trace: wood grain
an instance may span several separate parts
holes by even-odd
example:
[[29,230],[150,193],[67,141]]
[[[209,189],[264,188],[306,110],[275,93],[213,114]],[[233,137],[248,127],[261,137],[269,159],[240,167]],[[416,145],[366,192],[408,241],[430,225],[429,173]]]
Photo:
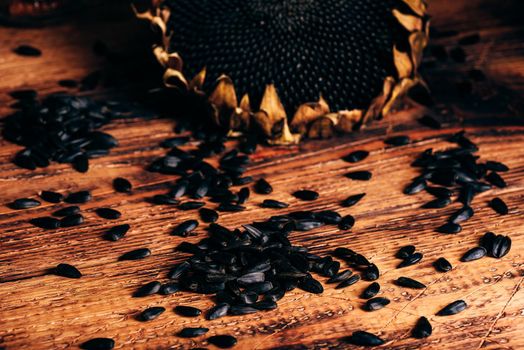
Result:
[[[167,189],[177,177],[148,173],[144,169],[151,160],[165,152],[157,143],[173,134],[173,120],[165,119],[116,121],[104,128],[121,142],[108,156],[92,161],[88,174],[75,173],[68,165],[56,165],[31,172],[14,166],[9,160],[19,147],[0,140],[0,191],[3,205],[18,197],[35,197],[42,188],[66,192],[84,189],[93,190],[94,200],[82,206],[87,222],[80,227],[46,231],[30,226],[28,219],[45,215],[65,205],[46,204],[26,211],[15,211],[0,205],[0,346],[9,349],[56,349],[77,348],[79,343],[102,335],[116,339],[118,349],[184,349],[206,345],[204,336],[191,341],[174,336],[182,327],[203,325],[211,329],[209,334],[232,334],[239,338],[238,349],[352,349],[343,339],[359,328],[375,333],[388,340],[383,349],[524,349],[524,296],[523,292],[524,204],[524,127],[521,100],[524,77],[524,48],[521,41],[523,26],[516,21],[513,1],[438,1],[431,2],[434,23],[440,30],[455,29],[467,34],[482,29],[481,43],[467,47],[468,60],[463,66],[448,61],[423,72],[435,94],[436,106],[431,112],[412,104],[390,118],[373,124],[362,132],[329,140],[312,140],[293,147],[261,147],[252,157],[248,175],[268,178],[276,191],[269,197],[291,203],[291,208],[277,213],[306,209],[336,209],[342,214],[353,214],[358,222],[348,233],[331,227],[291,235],[291,241],[321,255],[339,246],[349,247],[369,257],[381,269],[381,295],[393,300],[385,309],[372,313],[363,311],[358,296],[369,282],[361,282],[340,291],[327,284],[321,296],[293,290],[280,301],[278,310],[211,321],[177,316],[171,309],[178,305],[188,304],[206,309],[213,305],[209,297],[189,293],[133,299],[130,294],[141,284],[154,280],[165,281],[168,269],[186,256],[173,250],[183,239],[168,234],[175,225],[196,215],[167,206],[153,206],[144,200]],[[147,50],[148,28],[136,23],[124,4],[118,3],[112,8],[93,12],[73,22],[46,29],[18,30],[0,27],[0,36],[5,44],[0,47],[0,115],[9,114],[7,91],[30,86],[46,93],[59,90],[55,81],[64,78],[79,78],[98,68],[125,85],[105,86],[93,93],[99,97],[140,98],[143,91],[157,84],[158,72]],[[491,190],[478,196],[472,204],[476,214],[458,235],[447,236],[433,232],[458,205],[438,210],[424,210],[419,207],[431,197],[427,195],[404,196],[402,189],[417,172],[408,165],[422,150],[450,147],[445,138],[464,127],[480,148],[481,159],[502,161],[512,169],[504,175],[509,188]],[[458,260],[487,230],[512,237],[513,250],[501,260],[489,258],[462,264]],[[231,228],[274,215],[277,211],[258,207],[267,196],[253,195],[244,213],[222,213],[219,223]],[[114,207],[124,213],[119,223],[129,223],[132,228],[124,240],[112,243],[100,238],[104,231],[116,223],[98,218],[93,211],[100,206]],[[464,98],[452,90],[472,67],[482,68],[489,77]],[[425,257],[419,265],[398,270],[394,251],[406,244],[415,244]],[[118,65],[93,55],[89,46],[100,37],[114,45],[116,51],[130,59]],[[435,333],[426,340],[415,340],[408,335],[420,315],[430,318]],[[69,280],[49,274],[49,269],[62,262],[75,264],[85,276],[79,280]],[[43,49],[44,55],[36,59],[15,57],[9,49],[25,41]],[[448,317],[434,316],[441,307],[457,299],[465,299],[470,307],[459,315]],[[444,129],[436,131],[421,127],[413,120],[425,113],[436,113],[445,123]],[[414,143],[400,148],[384,148],[384,134],[409,133]],[[156,320],[144,324],[134,319],[138,312],[150,306],[164,306],[168,310]],[[122,253],[141,247],[151,248],[152,256],[139,262],[117,262]],[[429,286],[421,291],[401,289],[391,282],[399,276],[413,277]],[[349,166],[339,158],[355,149],[367,149],[371,154],[364,162]],[[116,194],[110,183],[117,176],[127,177],[135,186],[132,194]],[[487,206],[487,201],[497,195],[507,201],[511,214],[500,217]],[[300,202],[290,194],[300,188],[316,189],[322,196],[315,202]],[[374,178],[369,182],[350,181],[342,176],[348,170],[371,170]],[[437,273],[430,263],[443,255],[456,267],[447,274]],[[340,209],[339,202],[348,195],[364,192],[368,193],[356,207]],[[456,37],[436,39],[433,44],[455,47]],[[195,242],[206,236],[202,225],[188,241]]]

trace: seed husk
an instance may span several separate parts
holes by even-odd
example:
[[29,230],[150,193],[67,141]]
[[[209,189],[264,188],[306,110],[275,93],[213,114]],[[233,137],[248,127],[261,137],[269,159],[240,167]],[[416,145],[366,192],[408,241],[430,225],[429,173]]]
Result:
[[206,314],[206,319],[209,320],[214,320],[227,315],[229,310],[229,304],[225,303],[220,303],[211,308]]
[[437,232],[445,234],[454,234],[458,233],[462,231],[462,227],[458,224],[449,222],[447,223],[442,225],[436,229],[438,231]]
[[507,206],[506,204],[501,198],[497,197],[496,197],[489,202],[490,207],[496,212],[501,215],[507,215],[509,211]]
[[293,196],[299,199],[306,201],[311,201],[315,200],[319,198],[319,193],[315,191],[309,190],[298,190],[300,191],[295,191],[293,194]]
[[130,225],[126,224],[121,224],[123,225],[119,225],[112,227],[106,231],[107,232],[103,235],[104,239],[111,241],[117,241],[123,238],[126,234],[130,228]]
[[115,341],[113,339],[109,338],[94,338],[85,342],[80,345],[80,348],[86,350],[109,350],[113,349],[115,345]]
[[265,195],[269,194],[273,192],[273,189],[271,185],[265,179],[261,178],[255,183],[255,187],[254,188],[256,193]]
[[367,181],[371,179],[372,177],[372,173],[368,171],[352,171],[354,172],[349,172],[345,174],[345,178],[346,177],[353,180],[363,181]]
[[346,338],[346,341],[354,345],[361,346],[367,346],[371,347],[375,346],[379,346],[385,343],[381,338],[375,335],[365,331],[354,331],[351,336]]
[[345,207],[350,207],[358,203],[366,194],[365,193],[362,193],[358,194],[352,195],[348,197],[343,201],[342,201],[341,205]]
[[194,317],[198,316],[203,312],[199,309],[194,307],[188,306],[183,306],[179,305],[174,308],[175,313],[176,313],[181,316],[188,317]]
[[161,283],[157,281],[153,281],[141,286],[133,293],[133,297],[143,297],[151,295],[156,293],[160,290],[161,284]]
[[88,191],[79,191],[70,194],[65,198],[65,202],[72,204],[82,204],[87,202],[92,199],[92,194]]
[[418,319],[416,324],[414,328],[412,329],[411,333],[414,338],[421,339],[429,337],[432,333],[432,327],[429,321],[426,317],[423,316]]
[[436,269],[441,272],[447,272],[452,270],[452,266],[450,262],[446,259],[442,257],[440,258],[438,258],[433,264]]
[[191,201],[187,202],[184,202],[177,207],[181,210],[193,210],[201,208],[204,206],[205,206],[205,202]]
[[217,221],[219,217],[219,213],[214,210],[206,208],[200,208],[199,211],[200,217],[203,222],[209,223],[213,223]]
[[358,150],[356,151],[355,151],[342,158],[345,161],[351,163],[356,163],[361,161],[365,159],[369,156],[369,152],[364,150]]
[[493,171],[492,171],[485,177],[488,182],[495,186],[499,188],[503,188],[507,187],[507,185],[504,179],[497,173]]
[[422,283],[411,278],[407,277],[400,277],[393,282],[398,286],[414,289],[423,289],[427,287]]
[[40,206],[41,204],[42,203],[37,200],[29,198],[20,198],[13,201],[13,202],[8,205],[12,209],[18,210],[34,208]]
[[63,217],[60,221],[60,227],[71,227],[81,225],[84,221],[84,217],[80,214],[72,214],[74,215],[70,215]]
[[451,199],[449,198],[443,197],[441,198],[437,198],[426,203],[421,207],[425,209],[439,208],[443,208],[451,204]]
[[472,208],[468,206],[464,206],[464,207],[458,210],[458,211],[451,215],[450,220],[449,218],[450,222],[455,223],[453,224],[458,224],[469,219],[470,218],[474,215],[474,212]]
[[376,296],[380,290],[380,284],[376,282],[373,282],[364,289],[360,296],[363,299],[370,299]]
[[198,327],[186,327],[188,328],[184,328],[177,334],[179,337],[186,338],[191,338],[200,336],[208,332],[209,330],[208,328]]
[[173,229],[172,234],[178,236],[185,237],[195,230],[199,225],[198,221],[194,220],[188,220],[183,222],[177,226]]
[[390,300],[386,298],[382,297],[374,297],[374,298],[367,300],[367,301],[363,307],[364,310],[369,311],[374,311],[382,309],[390,303]]
[[13,49],[13,52],[17,54],[17,55],[31,57],[38,57],[42,55],[42,54],[41,50],[35,47],[30,45],[25,44],[17,47]]
[[406,145],[410,143],[410,139],[409,136],[403,135],[398,135],[400,136],[396,136],[388,138],[383,142],[386,144],[392,146],[401,146]]
[[410,256],[404,259],[397,267],[397,268],[401,268],[413,265],[417,263],[422,260],[423,256],[421,253],[415,253]]
[[436,315],[439,316],[446,316],[458,314],[467,308],[467,305],[465,301],[461,300],[457,300],[449,304],[440,310]]
[[407,245],[409,246],[404,246],[399,249],[395,256],[400,259],[405,259],[415,253],[416,247],[413,245]]
[[474,247],[466,252],[461,258],[460,261],[465,262],[467,262],[477,260],[482,258],[487,255],[487,250],[483,247]]
[[125,253],[119,257],[118,261],[131,260],[137,260],[145,258],[151,255],[151,251],[147,248],[140,248]]
[[102,218],[107,219],[113,220],[117,219],[121,217],[121,213],[118,211],[114,209],[108,208],[97,208],[95,211],[98,216]]
[[132,189],[132,185],[129,180],[126,179],[121,177],[120,177],[113,179],[113,187],[117,192],[124,193],[130,193]]
[[64,196],[61,194],[57,192],[49,191],[42,191],[40,194],[40,196],[44,201],[52,203],[59,203],[63,201],[64,200]]
[[339,229],[342,230],[349,230],[354,226],[355,222],[355,221],[354,217],[350,215],[347,215],[343,217],[338,224]]
[[59,228],[61,224],[60,220],[57,219],[52,217],[42,217],[38,218],[34,218],[29,221],[31,224],[37,227],[44,229],[55,229]]
[[207,340],[210,344],[214,345],[220,348],[230,348],[236,345],[237,341],[238,340],[234,337],[229,335],[217,335],[210,337]]
[[161,315],[166,309],[163,307],[150,307],[141,312],[141,314],[137,318],[141,321],[150,321],[155,319]]
[[261,207],[266,208],[280,209],[289,207],[289,204],[280,201],[269,199],[267,199],[262,202]]
[[82,275],[80,271],[75,267],[71,265],[63,263],[59,264],[58,264],[54,270],[54,273],[58,276],[75,279],[78,279],[82,277]]
[[354,274],[356,275],[353,275],[346,280],[338,284],[335,288],[336,289],[340,289],[345,288],[352,285],[356,283],[360,280],[360,275]]

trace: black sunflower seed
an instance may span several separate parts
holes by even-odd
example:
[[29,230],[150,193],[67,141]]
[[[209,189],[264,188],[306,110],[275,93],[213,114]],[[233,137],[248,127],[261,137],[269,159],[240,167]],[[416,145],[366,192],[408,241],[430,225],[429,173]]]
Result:
[[278,305],[274,301],[270,300],[264,300],[253,304],[252,306],[258,310],[264,311],[267,310],[272,310],[276,309]]
[[401,146],[406,145],[410,143],[410,139],[409,136],[403,135],[399,135],[401,136],[396,136],[388,138],[385,140],[384,141],[385,144],[392,146]]
[[375,335],[367,332],[365,331],[354,331],[350,337],[345,338],[347,342],[348,342],[354,345],[361,346],[379,346],[385,343],[382,339]]
[[335,288],[336,289],[341,289],[352,285],[356,283],[360,280],[360,275],[355,275],[357,274],[351,276],[351,277],[344,281],[338,284]]
[[422,125],[426,126],[433,129],[441,129],[442,125],[441,122],[429,115],[424,115],[423,117],[418,119],[418,122]]
[[36,165],[34,160],[29,155],[20,153],[17,153],[13,160],[13,163],[18,166],[22,168],[30,170],[34,170],[36,169]]
[[421,339],[429,337],[432,333],[432,327],[429,321],[426,317],[423,316],[418,319],[416,324],[414,328],[412,329],[411,334],[414,338]]
[[355,171],[347,173],[346,172],[345,177],[346,177],[353,180],[366,181],[370,180],[372,177],[372,173],[368,171]]
[[57,192],[49,191],[42,191],[40,194],[40,196],[44,201],[52,203],[60,203],[62,200],[63,202],[64,197],[63,195]]
[[265,278],[265,276],[263,272],[251,272],[243,275],[237,278],[237,283],[241,284],[242,285],[246,285],[255,283],[264,282]]
[[118,260],[120,261],[127,260],[137,260],[145,258],[151,255],[151,251],[147,248],[141,248],[127,252],[120,256]]
[[299,220],[295,221],[295,229],[298,231],[309,231],[322,226],[324,224],[323,223],[317,220],[311,220],[305,219],[303,220]]
[[58,85],[65,88],[75,88],[78,86],[78,82],[76,80],[72,79],[62,79],[58,81]]
[[501,215],[507,215],[509,211],[507,206],[505,202],[501,199],[498,197],[496,197],[489,202],[490,207],[496,212]]
[[465,301],[461,300],[457,300],[449,304],[435,314],[438,316],[445,316],[454,315],[461,312],[467,308],[467,305]]
[[258,312],[258,309],[255,308],[251,306],[243,304],[239,304],[241,305],[232,305],[229,310],[229,315],[232,315],[237,316],[250,314]]
[[208,328],[198,327],[187,327],[189,328],[184,328],[177,334],[179,337],[186,338],[198,337],[208,332],[209,330]]
[[160,144],[161,147],[168,148],[173,148],[179,146],[181,146],[187,144],[190,140],[190,138],[186,136],[177,136],[179,137],[174,137],[163,140]]
[[150,321],[155,319],[161,315],[166,309],[163,307],[150,307],[141,312],[139,316],[138,317],[139,320],[144,321]]
[[229,304],[225,303],[221,303],[208,310],[206,314],[206,319],[209,320],[214,320],[227,315],[229,310]]
[[474,192],[476,192],[473,186],[469,184],[466,184],[461,188],[459,197],[459,201],[465,205],[465,206],[469,206],[471,203],[476,193]]
[[240,212],[245,210],[247,208],[246,207],[241,205],[230,203],[222,203],[218,206],[217,210],[219,211],[226,212]]
[[199,225],[198,221],[194,220],[187,220],[176,226],[172,232],[173,235],[181,236],[184,237],[196,229]]
[[80,214],[75,214],[63,217],[60,221],[60,226],[63,227],[71,227],[81,225],[84,221],[84,217]]
[[203,312],[199,309],[194,307],[188,306],[181,306],[179,305],[174,308],[175,313],[176,313],[181,316],[188,317],[194,317],[198,316]]
[[347,215],[343,217],[338,224],[339,229],[342,230],[347,230],[351,229],[354,225],[355,224],[355,220],[353,216],[349,215]]
[[357,150],[342,158],[344,161],[352,163],[356,163],[361,161],[365,159],[369,156],[369,152],[364,150]]
[[219,216],[218,212],[217,212],[214,210],[206,208],[200,208],[199,211],[200,217],[203,222],[210,223],[216,222],[218,220]]
[[156,293],[160,290],[161,284],[161,283],[157,281],[153,281],[141,286],[133,293],[133,297],[143,297],[151,295]]
[[69,206],[58,210],[54,212],[53,213],[52,215],[60,217],[63,217],[72,215],[80,213],[80,208],[77,206]]
[[320,294],[324,291],[323,287],[320,282],[314,279],[314,278],[308,277],[310,278],[305,278],[301,281],[299,282],[298,287],[303,290],[312,293],[316,294]]
[[273,189],[271,185],[265,179],[261,178],[255,184],[255,192],[259,194],[268,194],[272,193]]
[[164,194],[156,194],[158,195],[154,195],[150,200],[151,203],[159,205],[175,205],[179,204],[179,201],[173,198],[168,195]]
[[60,220],[57,219],[52,217],[42,217],[38,218],[35,218],[30,220],[29,222],[33,225],[40,228],[45,229],[56,229],[60,227]]
[[500,162],[492,161],[487,161],[485,164],[485,165],[488,171],[489,170],[499,172],[505,172],[509,171],[509,167],[504,164]]
[[119,225],[112,227],[103,235],[104,239],[111,241],[117,241],[123,238],[126,234],[130,228],[130,225],[126,224],[121,224],[123,225]]
[[407,258],[415,253],[416,247],[413,245],[407,245],[409,246],[404,246],[399,249],[395,256],[400,259],[404,259]]
[[378,279],[380,274],[378,267],[374,264],[370,264],[372,265],[367,266],[362,272],[361,276],[363,280],[369,281],[373,281]]
[[78,192],[72,193],[68,195],[65,199],[65,202],[72,204],[82,204],[87,202],[92,199],[92,194],[88,191],[80,191]]
[[33,100],[37,98],[38,94],[36,90],[30,89],[24,89],[22,90],[17,90],[9,92],[9,95],[13,98],[17,100]]
[[73,168],[77,171],[81,173],[86,173],[89,169],[89,160],[86,154],[82,153],[74,158],[72,162]]
[[168,276],[169,279],[175,279],[175,280],[181,277],[191,266],[190,262],[185,261],[181,263],[174,266],[169,273]]
[[54,270],[54,273],[58,276],[75,279],[78,279],[82,277],[82,275],[80,271],[75,267],[71,265],[63,263],[59,264],[58,264]]
[[457,224],[467,220],[473,216],[474,212],[472,208],[468,206],[465,206],[453,214],[451,216],[449,220],[451,222],[455,224]]
[[182,198],[180,197],[184,196],[187,190],[188,186],[188,182],[184,180],[177,182],[174,187],[173,187],[169,193],[169,196],[175,199]]
[[432,195],[439,198],[448,198],[452,196],[453,195],[453,191],[448,189],[444,187],[427,186],[425,190]]
[[493,185],[499,188],[503,188],[507,187],[507,185],[504,179],[497,173],[492,171],[485,177],[486,180]]
[[489,252],[492,257],[500,259],[509,253],[511,246],[512,243],[511,238],[501,235],[497,235],[493,241],[493,243]]
[[220,348],[230,348],[236,345],[237,341],[238,340],[234,337],[229,335],[217,335],[210,337],[207,340],[210,344],[214,345]]
[[446,259],[442,257],[441,257],[434,262],[433,265],[438,271],[443,272],[447,272],[451,270],[452,270],[452,266],[450,262]]
[[280,201],[269,199],[267,199],[262,202],[261,207],[266,208],[280,209],[289,207],[289,204]]
[[113,179],[113,187],[117,192],[126,193],[130,193],[132,189],[132,185],[129,180],[126,179],[121,177],[120,177]]
[[443,208],[451,204],[451,199],[449,198],[443,197],[441,198],[437,198],[424,204],[424,205],[421,207],[425,209],[436,208]]
[[109,338],[94,338],[85,342],[80,345],[80,348],[86,350],[109,350],[113,349],[115,345],[115,341],[113,339]]
[[299,199],[307,201],[311,201],[315,200],[319,198],[319,196],[318,192],[310,190],[300,190],[292,193],[293,196]]
[[98,216],[105,219],[109,219],[113,220],[117,219],[121,217],[121,213],[118,211],[114,209],[108,208],[97,208],[95,211]]
[[383,308],[389,304],[390,300],[386,298],[382,297],[374,297],[374,298],[367,300],[363,307],[364,310],[369,311],[375,311]]
[[41,205],[41,203],[37,200],[29,198],[20,198],[15,200],[11,203],[9,205],[10,208],[18,210],[25,209],[27,209],[37,207]]
[[394,282],[397,286],[415,289],[423,289],[427,287],[422,283],[413,279],[406,277],[399,277],[399,278],[394,281]]
[[177,283],[171,282],[173,283],[168,283],[162,284],[158,292],[159,294],[164,295],[170,295],[175,293],[181,290],[181,288],[179,284]]
[[360,296],[363,299],[370,299],[376,296],[380,290],[380,284],[376,282],[373,282],[364,289]]
[[18,46],[14,50],[13,48],[13,52],[20,56],[37,57],[42,55],[42,54],[41,50],[37,48],[30,45],[24,45],[26,44]]
[[436,229],[438,231],[436,232],[447,234],[454,234],[458,233],[462,231],[462,227],[458,224],[448,222],[447,224],[442,225]]
[[238,193],[238,199],[237,204],[243,204],[248,200],[250,196],[250,192],[249,188],[245,187],[241,189],[240,189]]
[[474,247],[466,252],[461,258],[460,261],[465,262],[467,262],[477,260],[482,258],[487,255],[487,250],[483,247]]
[[204,202],[192,201],[188,201],[190,202],[185,202],[179,205],[178,208],[181,210],[191,210],[198,209],[204,206],[205,204]]
[[353,273],[353,272],[349,270],[345,270],[345,271],[340,272],[331,277],[330,278],[327,282],[328,283],[339,283],[348,279]]
[[366,194],[365,193],[361,193],[359,194],[358,194],[350,196],[343,201],[341,202],[342,206],[346,207],[350,207],[358,203]]
[[427,187],[427,183],[424,178],[417,178],[403,190],[404,194],[410,195],[418,193],[425,189]]
[[397,268],[401,268],[413,265],[417,263],[422,260],[423,256],[421,253],[415,253],[410,256],[404,259],[397,267]]

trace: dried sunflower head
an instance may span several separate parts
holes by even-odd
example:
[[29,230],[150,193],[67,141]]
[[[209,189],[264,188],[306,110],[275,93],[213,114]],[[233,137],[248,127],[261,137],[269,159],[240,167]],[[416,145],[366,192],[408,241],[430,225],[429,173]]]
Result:
[[295,143],[304,135],[311,137],[326,137],[337,131],[351,131],[371,119],[387,114],[396,100],[419,81],[417,70],[427,38],[428,22],[424,0],[156,0],[145,10],[136,10],[139,16],[148,19],[159,28],[162,35],[161,42],[154,50],[158,59],[166,68],[164,79],[166,85],[204,96],[209,103],[214,122],[234,132],[257,129],[267,137],[270,143]]

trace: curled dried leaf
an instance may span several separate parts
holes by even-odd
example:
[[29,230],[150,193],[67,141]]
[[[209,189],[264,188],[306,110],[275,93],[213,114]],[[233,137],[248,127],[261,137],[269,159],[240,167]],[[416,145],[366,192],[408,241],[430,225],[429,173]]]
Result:
[[394,63],[398,73],[400,79],[406,78],[411,76],[413,72],[413,64],[409,55],[409,54],[398,50],[395,45],[393,49],[394,57]]
[[416,14],[422,17],[425,15],[427,9],[427,5],[426,4],[423,0],[403,0]]
[[344,132],[350,132],[354,130],[359,124],[362,120],[363,116],[363,110],[352,110],[350,111],[342,111],[338,113],[338,122],[335,126],[337,130]]
[[382,93],[372,101],[370,106],[364,116],[362,120],[362,124],[364,125],[373,119],[377,118],[383,114],[383,109],[385,105],[389,100],[392,92],[396,84],[396,82],[393,77],[387,77],[384,82],[383,89]]
[[314,121],[321,116],[329,113],[330,109],[326,101],[321,96],[318,102],[306,103],[301,105],[297,110],[290,124],[292,130],[301,134],[305,134],[307,129],[307,125]]
[[188,85],[187,81],[184,76],[180,71],[173,69],[167,68],[163,76],[163,80],[166,87],[170,88],[187,89]]
[[400,24],[410,32],[421,31],[422,31],[423,27],[423,22],[421,18],[411,15],[405,14],[395,9],[394,8],[393,13],[393,14]]

